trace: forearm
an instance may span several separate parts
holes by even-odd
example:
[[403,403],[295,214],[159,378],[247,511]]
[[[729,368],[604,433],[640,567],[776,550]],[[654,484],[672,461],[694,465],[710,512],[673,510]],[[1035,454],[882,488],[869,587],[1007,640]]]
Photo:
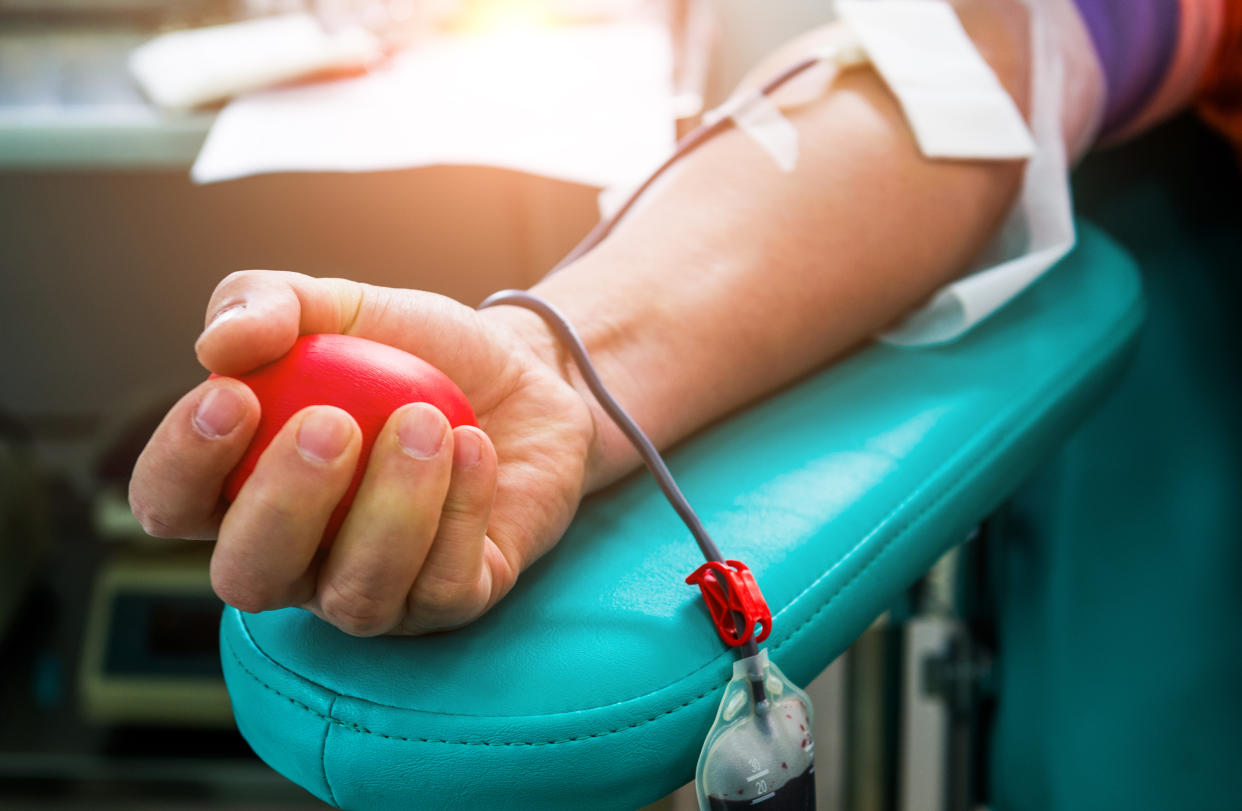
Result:
[[[801,376],[867,338],[963,271],[997,226],[1020,182],[1021,163],[932,161],[921,158],[895,101],[872,70],[844,73],[827,96],[788,115],[799,131],[800,156],[795,171],[783,174],[743,132],[728,130],[694,153],[590,255],[533,288],[564,311],[581,331],[607,385],[660,447],[666,446],[751,400]],[[989,19],[963,18],[984,52],[1006,54],[994,67],[1023,103],[1023,33]],[[636,456],[608,419],[600,414],[586,489],[602,486],[635,466]]]

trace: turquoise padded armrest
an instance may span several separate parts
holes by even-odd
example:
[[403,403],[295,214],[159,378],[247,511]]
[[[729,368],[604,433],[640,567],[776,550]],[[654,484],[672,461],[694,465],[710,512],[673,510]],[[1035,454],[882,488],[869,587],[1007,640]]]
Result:
[[[701,561],[698,549],[647,475],[637,475],[588,500],[559,546],[522,576],[515,590],[487,616],[461,631],[425,638],[351,638],[297,608],[255,615],[227,609],[221,629],[222,659],[238,725],[257,753],[276,769],[326,801],[350,809],[631,809],[652,802],[688,780],[734,659],[715,635],[697,591],[683,580]],[[1142,295],[1132,260],[1096,229],[1081,225],[1079,245],[1072,255],[1021,297],[964,339],[945,347],[911,350],[874,345],[685,442],[670,455],[670,465],[723,551],[751,565],[775,616],[768,648],[780,668],[801,684],[810,681],[912,582],[1014,488],[1031,466],[1066,437],[1116,373],[1143,315]]]

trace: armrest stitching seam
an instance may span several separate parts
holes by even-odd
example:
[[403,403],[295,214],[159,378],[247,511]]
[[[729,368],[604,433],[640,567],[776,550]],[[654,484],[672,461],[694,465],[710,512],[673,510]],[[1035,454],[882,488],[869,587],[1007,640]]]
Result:
[[[259,685],[284,699],[298,708],[332,724],[357,733],[372,735],[383,739],[410,742],[462,745],[506,747],[517,746],[541,746],[582,741],[602,737],[645,725],[686,707],[719,690],[715,687],[678,705],[645,719],[626,726],[586,735],[543,741],[508,741],[460,740],[392,735],[376,731],[355,723],[343,720],[317,710],[274,687],[246,667],[230,642],[226,640],[225,644],[238,667]],[[339,696],[334,696],[329,708],[330,712]]]
[[[329,722],[325,727],[320,750],[320,763],[323,781],[329,796],[329,801],[332,806],[339,808],[339,802],[328,777],[327,766],[327,753],[328,739],[333,725]],[[330,702],[325,720],[332,721],[332,711],[340,695],[334,695]]]

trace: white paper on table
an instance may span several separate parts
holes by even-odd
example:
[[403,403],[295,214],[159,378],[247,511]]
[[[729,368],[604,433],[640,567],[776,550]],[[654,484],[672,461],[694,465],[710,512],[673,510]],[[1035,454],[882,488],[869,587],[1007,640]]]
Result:
[[442,37],[408,50],[371,73],[357,78],[260,92],[234,100],[219,115],[191,171],[194,181],[206,183],[278,171],[366,171],[443,164],[487,165],[518,170],[601,187],[642,173],[671,153],[675,137],[672,112],[671,55],[667,32],[657,25],[619,24]]

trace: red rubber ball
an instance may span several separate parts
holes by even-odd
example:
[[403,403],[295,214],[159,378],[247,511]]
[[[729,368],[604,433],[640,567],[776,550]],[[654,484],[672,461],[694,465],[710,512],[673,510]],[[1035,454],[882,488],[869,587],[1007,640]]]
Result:
[[343,521],[363,475],[373,442],[391,414],[398,408],[411,402],[427,402],[437,407],[454,427],[479,424],[464,394],[445,374],[426,362],[398,348],[354,336],[321,334],[300,337],[286,356],[238,378],[253,390],[261,404],[261,417],[254,437],[245,455],[226,480],[225,497],[234,500],[265,449],[290,417],[310,405],[338,406],[352,415],[362,431],[361,454],[352,482],[330,518],[322,543],[329,544]]

